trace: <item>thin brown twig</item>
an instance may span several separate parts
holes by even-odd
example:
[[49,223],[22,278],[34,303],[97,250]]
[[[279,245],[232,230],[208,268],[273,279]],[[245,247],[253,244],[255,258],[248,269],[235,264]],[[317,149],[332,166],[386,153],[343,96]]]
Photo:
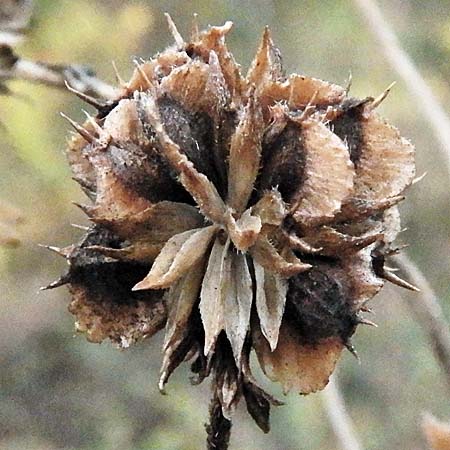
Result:
[[439,141],[443,156],[447,165],[448,172],[450,175],[450,120],[437,98],[409,56],[402,47],[396,35],[385,19],[375,0],[354,0],[355,5],[359,8],[367,23],[369,29],[380,44],[385,55],[393,68],[404,81],[410,91],[417,99],[419,106],[418,111],[423,115],[425,120],[429,123],[438,141]]
[[352,420],[346,409],[344,400],[338,384],[336,374],[331,377],[329,384],[323,392],[323,397],[324,407],[328,416],[330,423],[342,450],[362,450],[362,447],[359,442],[354,428]]
[[97,78],[93,72],[84,66],[76,65],[52,64],[24,59],[15,54],[12,48],[7,45],[0,45],[0,83],[6,81],[13,79],[20,79],[43,84],[54,87],[66,89],[66,82],[76,90],[86,94],[105,99],[110,99],[115,97],[117,92],[115,88]]
[[412,313],[415,319],[423,329],[427,335],[436,357],[443,369],[445,377],[450,390],[450,330],[437,296],[423,274],[414,263],[404,253],[394,258],[396,263],[399,267],[408,277],[412,281],[422,290],[419,294],[407,295],[401,296],[408,303],[408,308]]
[[217,392],[215,391],[209,407],[209,418],[210,422],[206,425],[207,439],[207,450],[226,450],[228,449],[231,432],[231,428],[232,424],[230,420],[226,419],[223,415],[222,408]]

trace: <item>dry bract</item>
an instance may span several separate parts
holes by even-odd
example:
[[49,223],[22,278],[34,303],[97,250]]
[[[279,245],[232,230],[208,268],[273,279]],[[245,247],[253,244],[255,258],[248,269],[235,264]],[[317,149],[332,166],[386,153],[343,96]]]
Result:
[[398,251],[393,242],[399,231],[397,204],[414,178],[414,151],[412,145],[373,111],[381,99],[355,99],[342,87],[301,75],[284,76],[280,55],[266,28],[258,52],[245,77],[224,43],[232,23],[197,32],[186,43],[169,20],[176,44],[150,60],[138,64],[130,82],[122,86],[120,96],[113,101],[98,104],[98,113],[82,126],[71,122],[79,134],[69,142],[68,157],[75,177],[93,203],[82,207],[94,225],[80,243],[61,251],[69,262],[69,272],[52,286],[68,283],[73,297],[70,309],[77,319],[77,327],[96,343],[108,338],[122,346],[154,334],[165,325],[164,355],[159,386],[162,390],[171,373],[183,360],[190,360],[198,382],[212,374],[215,403],[210,412],[220,425],[229,419],[241,396],[246,400],[248,411],[263,430],[267,432],[270,406],[278,403],[258,386],[251,373],[250,354],[253,349],[265,373],[288,390],[306,394],[324,388],[344,346],[354,352],[350,339],[359,323],[371,323],[361,316],[367,302],[380,290],[385,279],[413,288],[383,267],[385,259]]
[[422,429],[431,450],[450,450],[450,424],[445,422],[440,421],[430,414],[426,412],[422,419]]

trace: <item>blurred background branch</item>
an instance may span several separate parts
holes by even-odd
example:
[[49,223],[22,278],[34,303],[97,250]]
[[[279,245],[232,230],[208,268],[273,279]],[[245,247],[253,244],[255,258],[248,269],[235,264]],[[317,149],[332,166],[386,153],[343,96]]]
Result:
[[20,57],[14,52],[10,46],[2,45],[0,48],[0,83],[13,79],[19,79],[54,87],[66,89],[66,82],[73,88],[85,94],[105,99],[109,99],[114,98],[117,89],[97,78],[94,71],[88,67],[80,65],[75,65],[53,64],[28,60]]
[[450,176],[450,120],[440,103],[414,63],[407,53],[402,47],[395,33],[386,20],[375,0],[354,0],[355,5],[358,7],[365,19],[370,31],[373,35],[380,45],[387,59],[393,68],[404,81],[412,95],[416,97],[418,107],[417,110],[429,124],[439,142],[443,157],[447,165],[448,173]]
[[334,433],[339,443],[340,450],[362,450],[363,448],[360,444],[357,437],[352,420],[347,411],[344,399],[338,384],[337,374],[336,373],[331,376],[329,383],[322,394],[322,396],[324,407]]
[[70,64],[56,64],[34,61],[20,57],[13,48],[15,46],[24,40],[29,25],[33,10],[33,0],[2,0],[0,6],[0,91],[9,92],[4,82],[15,79],[20,79],[36,83],[40,83],[59,88],[65,88],[66,82],[76,90],[89,95],[106,99],[114,97],[116,91],[113,87],[97,78],[94,71],[87,66]]
[[443,370],[443,374],[450,390],[450,330],[438,298],[424,275],[406,254],[400,254],[394,257],[395,262],[413,283],[420,288],[421,292],[419,294],[406,292],[401,296],[407,304],[410,311],[417,322],[422,327],[428,338],[430,345],[434,352],[437,360],[440,364]]

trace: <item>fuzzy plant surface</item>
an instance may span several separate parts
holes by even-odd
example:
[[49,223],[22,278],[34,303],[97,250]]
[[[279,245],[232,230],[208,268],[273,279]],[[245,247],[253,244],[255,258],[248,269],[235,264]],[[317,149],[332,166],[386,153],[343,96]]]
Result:
[[385,260],[400,249],[393,243],[401,228],[397,205],[415,176],[414,147],[374,111],[390,90],[377,97],[353,98],[346,88],[300,74],[285,75],[279,49],[274,46],[269,30],[265,29],[258,51],[245,77],[224,42],[232,22],[199,31],[195,26],[189,41],[182,37],[169,17],[168,22],[176,43],[150,60],[139,60],[130,82],[121,84],[118,96],[104,103],[81,93],[77,94],[99,110],[95,117],[89,116],[83,126],[70,120],[77,133],[71,139],[66,153],[75,178],[91,201],[81,207],[93,224],[79,243],[56,250],[65,257],[70,268],[51,288],[67,284],[71,294],[70,311],[76,318],[76,328],[94,343],[108,339],[123,348],[165,330],[159,386],[162,392],[171,374],[184,361],[189,361],[197,383],[211,376],[213,391],[208,430],[208,448],[227,448],[234,408],[243,399],[249,413],[264,432],[268,432],[270,407],[280,403],[260,387],[253,376],[249,357],[253,351],[267,378],[280,383],[285,391],[307,394],[324,389],[344,347],[354,352],[350,339],[359,324],[372,324],[363,316],[369,302],[387,280],[414,290],[385,266]]

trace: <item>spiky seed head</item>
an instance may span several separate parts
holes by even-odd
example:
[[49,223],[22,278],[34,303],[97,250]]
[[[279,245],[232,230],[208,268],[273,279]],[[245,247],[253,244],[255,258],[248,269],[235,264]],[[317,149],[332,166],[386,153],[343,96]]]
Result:
[[[109,338],[123,348],[165,327],[164,352],[159,385],[161,390],[176,367],[188,358],[199,382],[212,373],[215,396],[223,415],[228,420],[242,396],[250,413],[262,430],[267,431],[270,405],[278,403],[256,385],[248,361],[253,350],[268,377],[283,384],[283,389],[306,394],[324,388],[344,347],[357,354],[349,341],[359,323],[372,324],[361,316],[367,302],[382,288],[385,279],[408,288],[412,287],[384,268],[385,258],[397,251],[394,241],[401,228],[397,206],[415,175],[413,146],[374,111],[392,87],[376,98],[356,99],[343,87],[303,75],[284,75],[279,49],[274,46],[269,29],[265,29],[257,54],[245,77],[224,42],[232,23],[199,32],[195,24],[191,38],[185,41],[168,16],[175,45],[147,61],[139,61],[129,83],[121,83],[121,94],[112,103],[99,105],[99,114],[82,125],[69,121],[79,134],[71,140],[67,154],[74,176],[93,202],[83,209],[93,224],[79,244],[57,251],[66,257],[70,269],[64,279],[73,295],[69,310],[77,317],[77,328],[95,342]],[[88,104],[97,105],[94,99],[81,96]]]

